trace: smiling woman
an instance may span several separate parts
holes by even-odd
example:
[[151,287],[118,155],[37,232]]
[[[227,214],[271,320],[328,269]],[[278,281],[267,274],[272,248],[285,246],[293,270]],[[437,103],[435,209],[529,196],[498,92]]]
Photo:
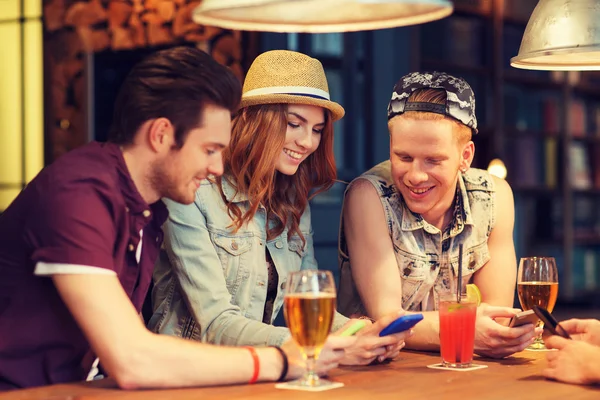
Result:
[[[333,155],[333,121],[343,117],[344,108],[330,100],[326,78],[320,62],[303,54],[289,51],[272,51],[260,55],[249,69],[244,85],[240,109],[234,119],[229,147],[223,151],[224,174],[217,173],[201,184],[193,206],[189,207],[167,202],[172,215],[166,225],[166,250],[155,272],[154,315],[150,321],[150,328],[158,332],[179,335],[222,344],[252,344],[281,345],[289,336],[287,329],[271,326],[283,303],[283,284],[291,271],[316,267],[313,251],[309,201],[309,192],[329,189],[337,175]],[[346,321],[342,317],[337,325]]]
[[[340,105],[330,100],[326,77],[320,62],[303,54],[290,51],[271,51],[258,56],[249,70],[244,83],[240,109],[234,118],[230,144],[223,152],[224,172],[222,177],[215,176],[202,183],[193,205],[186,206],[166,201],[171,215],[165,226],[165,247],[154,274],[155,286],[153,297],[154,314],[149,323],[150,328],[157,332],[226,345],[265,345],[278,346],[292,339],[287,328],[272,325],[283,304],[285,283],[291,273],[303,269],[318,269],[314,254],[309,197],[329,188],[337,177],[333,153],[333,122],[345,114]],[[349,351],[344,364],[368,364],[376,357],[395,356],[405,336],[381,338],[373,329]],[[334,329],[340,328],[348,319],[338,314],[333,321]]]

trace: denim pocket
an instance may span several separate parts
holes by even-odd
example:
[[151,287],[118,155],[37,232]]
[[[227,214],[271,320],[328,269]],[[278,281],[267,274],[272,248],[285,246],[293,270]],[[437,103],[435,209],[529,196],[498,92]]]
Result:
[[422,260],[417,260],[408,258],[404,258],[399,266],[402,282],[402,304],[404,309],[409,310],[411,309],[416,301],[420,296],[423,286],[427,278],[428,268],[428,263]]
[[222,266],[227,288],[233,296],[235,291],[240,286],[242,279],[249,277],[249,271],[243,270],[252,264],[252,255],[251,251],[253,246],[252,239],[252,234],[234,235],[226,235],[215,233],[211,233],[211,238],[214,244],[220,261]]
[[[463,284],[469,283],[474,273],[485,265],[490,259],[489,250],[486,242],[467,250],[463,260],[462,270],[463,278]],[[453,259],[451,264],[455,278],[458,274],[458,257]]]
[[213,240],[215,244],[221,251],[222,254],[227,254],[231,256],[239,256],[251,249],[252,243],[249,237],[229,236],[214,235]]

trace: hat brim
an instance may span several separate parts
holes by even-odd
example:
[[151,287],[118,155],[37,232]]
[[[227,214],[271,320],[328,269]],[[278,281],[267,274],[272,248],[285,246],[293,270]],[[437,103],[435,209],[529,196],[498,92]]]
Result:
[[298,104],[318,106],[326,109],[330,111],[332,116],[332,120],[336,121],[340,119],[345,115],[345,111],[343,107],[337,103],[332,101],[320,99],[308,96],[303,96],[284,94],[270,94],[268,95],[260,95],[244,98],[243,96],[240,103],[240,108],[256,105],[267,104]]

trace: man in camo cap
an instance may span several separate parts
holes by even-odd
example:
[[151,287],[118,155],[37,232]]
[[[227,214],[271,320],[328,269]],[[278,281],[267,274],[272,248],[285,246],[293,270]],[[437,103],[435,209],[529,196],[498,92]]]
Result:
[[[475,151],[472,135],[477,133],[474,92],[464,79],[439,72],[425,73],[416,72],[404,76],[395,85],[388,108],[388,124],[390,136],[390,159],[370,169],[352,182],[346,192],[340,234],[339,254],[341,273],[338,308],[345,316],[366,315],[375,318],[400,308],[409,312],[422,312],[426,319],[415,327],[415,335],[407,341],[407,348],[426,350],[439,349],[439,317],[437,312],[440,296],[456,288],[458,267],[462,270],[463,284],[474,283],[480,288],[484,303],[479,306],[474,350],[479,354],[492,357],[503,357],[522,350],[532,343],[537,331],[531,324],[511,329],[495,320],[512,317],[518,310],[512,308],[516,278],[516,258],[513,240],[514,208],[512,192],[506,181],[492,176],[485,170],[470,168]],[[463,248],[462,266],[458,264],[460,244]]]

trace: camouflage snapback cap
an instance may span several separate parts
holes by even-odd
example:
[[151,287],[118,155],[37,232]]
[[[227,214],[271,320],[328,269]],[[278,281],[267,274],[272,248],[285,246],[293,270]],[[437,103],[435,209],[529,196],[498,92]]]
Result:
[[[412,111],[433,112],[451,117],[471,128],[475,135],[477,132],[477,121],[475,113],[475,100],[474,93],[471,87],[464,79],[452,76],[442,72],[413,72],[403,77],[395,84],[391,99],[387,110],[388,120],[407,111]],[[408,98],[415,90],[428,88],[435,89],[441,89],[446,91],[446,105],[423,102],[415,102],[407,103]]]

